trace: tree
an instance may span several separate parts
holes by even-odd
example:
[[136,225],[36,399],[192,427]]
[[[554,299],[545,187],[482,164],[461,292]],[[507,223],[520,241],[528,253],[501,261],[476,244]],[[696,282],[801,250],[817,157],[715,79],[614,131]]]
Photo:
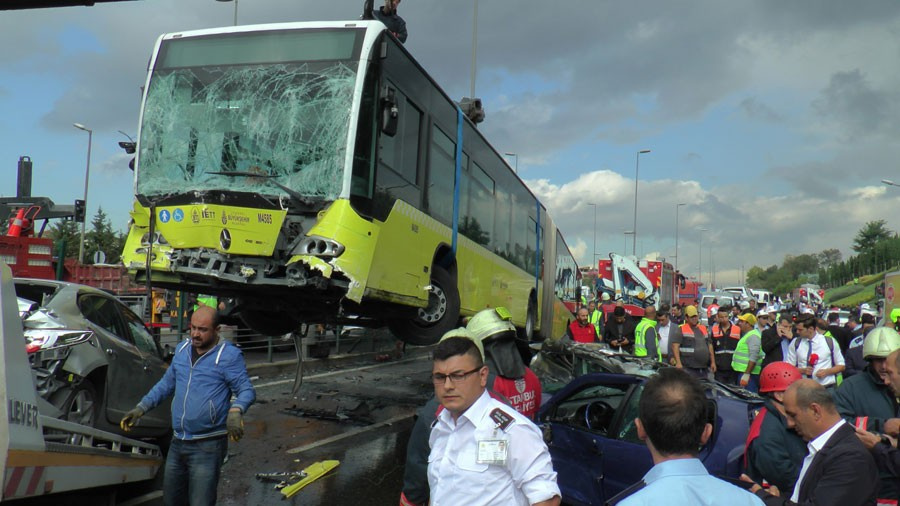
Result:
[[64,220],[55,220],[48,230],[48,235],[53,239],[53,254],[56,255],[62,242],[65,241],[65,250],[63,258],[77,258],[80,242],[79,228],[78,224],[71,220],[66,219]]
[[842,261],[842,254],[839,249],[833,248],[829,248],[831,249],[826,249],[816,255],[818,259],[820,267],[824,269],[827,269],[836,264]]
[[97,251],[102,251],[106,258],[105,263],[115,264],[120,261],[121,252],[124,245],[124,236],[113,231],[112,227],[106,215],[100,207],[91,222],[91,229],[86,235],[85,254],[86,262],[89,262]]
[[893,234],[886,226],[886,221],[883,219],[868,222],[860,229],[854,239],[854,244],[850,247],[855,251],[861,254],[871,253],[878,242],[892,238]]
[[818,272],[819,263],[817,255],[805,254],[795,256],[791,255],[786,255],[782,266],[782,270],[786,271],[791,279],[797,279],[804,274],[813,274]]

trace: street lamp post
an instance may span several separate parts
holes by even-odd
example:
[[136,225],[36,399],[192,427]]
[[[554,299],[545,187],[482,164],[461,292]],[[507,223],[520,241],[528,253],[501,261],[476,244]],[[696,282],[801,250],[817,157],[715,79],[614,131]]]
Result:
[[596,262],[596,236],[597,204],[595,203],[588,203],[589,206],[593,206],[594,210],[593,236],[592,250],[593,254],[592,259],[592,264]]
[[627,236],[629,235],[633,235],[635,231],[624,231],[623,234],[624,234],[623,255],[627,255]]
[[[87,209],[90,163],[91,159],[92,137],[92,130],[79,123],[74,123],[73,126],[88,133],[88,141],[87,158],[85,176],[84,193],[83,197],[85,209]],[[85,218],[81,224],[80,242],[79,251],[79,264],[83,264],[84,260],[85,227],[87,216]]]
[[470,87],[470,97],[474,100],[475,96],[476,68],[477,42],[477,31],[478,9],[478,0],[474,0],[473,26],[472,43],[472,59],[471,64]]
[[679,233],[679,211],[680,207],[685,206],[687,203],[676,203],[676,216],[675,239],[675,272],[678,272],[678,265],[679,255],[678,251]]
[[515,162],[514,163],[514,170],[517,175],[518,173],[518,157],[517,153],[510,152],[506,152],[505,155],[508,156],[514,157]]
[[238,9],[238,0],[218,0],[216,1],[223,2],[228,2],[233,1],[234,3],[234,16],[233,25],[237,27]]
[[698,272],[698,281],[701,286],[702,284],[702,241],[703,233],[709,230],[706,228],[700,228],[698,229],[701,233],[700,238],[698,242],[699,247]]
[[633,231],[633,241],[632,254],[636,255],[637,220],[638,192],[639,163],[640,154],[650,153],[652,151],[648,149],[638,150],[636,154],[635,186],[634,205],[634,216],[632,233]]

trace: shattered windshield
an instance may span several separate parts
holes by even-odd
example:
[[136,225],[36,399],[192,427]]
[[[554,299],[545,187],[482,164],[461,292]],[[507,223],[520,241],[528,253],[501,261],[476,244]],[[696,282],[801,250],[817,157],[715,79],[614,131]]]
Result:
[[357,72],[362,31],[354,29],[319,29],[232,34],[167,40],[163,44],[153,70],[143,112],[137,182],[138,195],[157,195],[216,189],[272,195],[288,195],[276,182],[302,195],[335,199],[341,190],[353,91]]

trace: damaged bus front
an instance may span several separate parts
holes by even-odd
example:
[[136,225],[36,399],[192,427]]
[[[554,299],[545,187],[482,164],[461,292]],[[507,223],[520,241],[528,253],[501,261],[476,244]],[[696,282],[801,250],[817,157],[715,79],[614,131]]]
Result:
[[[141,118],[132,222],[122,259],[137,278],[146,280],[148,247],[153,250],[149,263],[152,285],[236,297],[246,324],[270,335],[288,332],[305,318],[332,312],[343,296],[360,301],[362,286],[354,286],[354,278],[365,275],[366,259],[353,257],[372,248],[352,246],[357,238],[372,238],[371,222],[352,218],[345,198],[350,178],[344,169],[349,163],[348,138],[352,133],[360,56],[366,33],[364,28],[326,27],[313,29],[273,30],[222,33],[210,31],[165,35],[158,41],[147,80]],[[335,240],[343,233],[346,242]]]

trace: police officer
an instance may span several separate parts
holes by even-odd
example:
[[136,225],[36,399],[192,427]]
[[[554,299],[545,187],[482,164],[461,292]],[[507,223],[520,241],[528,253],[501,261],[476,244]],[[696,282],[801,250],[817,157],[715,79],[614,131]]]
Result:
[[[502,307],[481,310],[469,320],[467,327],[469,334],[479,339],[485,354],[485,364],[488,368],[488,392],[496,399],[509,405],[532,420],[540,407],[541,395],[541,386],[537,377],[523,362],[515,346],[515,328],[511,322],[508,310]],[[400,502],[401,506],[427,505],[430,494],[427,477],[428,439],[439,405],[438,398],[434,397],[418,410],[407,448],[407,456]],[[445,337],[454,335],[467,329],[455,329],[447,333]]]
[[444,338],[433,351],[432,381],[441,406],[429,438],[428,479],[431,495],[430,504],[434,506],[455,505],[520,505],[559,506],[560,494],[547,447],[538,428],[528,419],[506,405],[492,398],[486,391],[488,373],[479,341],[464,328]]
[[661,505],[672,506],[702,506],[706,505],[759,506],[763,504],[761,500],[745,490],[711,476],[697,456],[700,448],[711,437],[712,427],[707,418],[707,399],[699,382],[684,371],[672,368],[664,368],[646,382],[639,403],[639,415],[635,421],[638,437],[645,441],[655,464],[644,476],[643,480],[610,500],[608,504],[614,506]]
[[784,405],[784,391],[794,382],[802,378],[800,371],[795,367],[785,362],[775,362],[766,366],[761,372],[759,392],[767,399],[765,405],[755,417],[750,429],[746,444],[745,465],[747,469],[747,474],[757,482],[767,481],[781,490],[793,490],[795,485],[804,459],[807,454],[806,442],[794,431],[787,427]]

